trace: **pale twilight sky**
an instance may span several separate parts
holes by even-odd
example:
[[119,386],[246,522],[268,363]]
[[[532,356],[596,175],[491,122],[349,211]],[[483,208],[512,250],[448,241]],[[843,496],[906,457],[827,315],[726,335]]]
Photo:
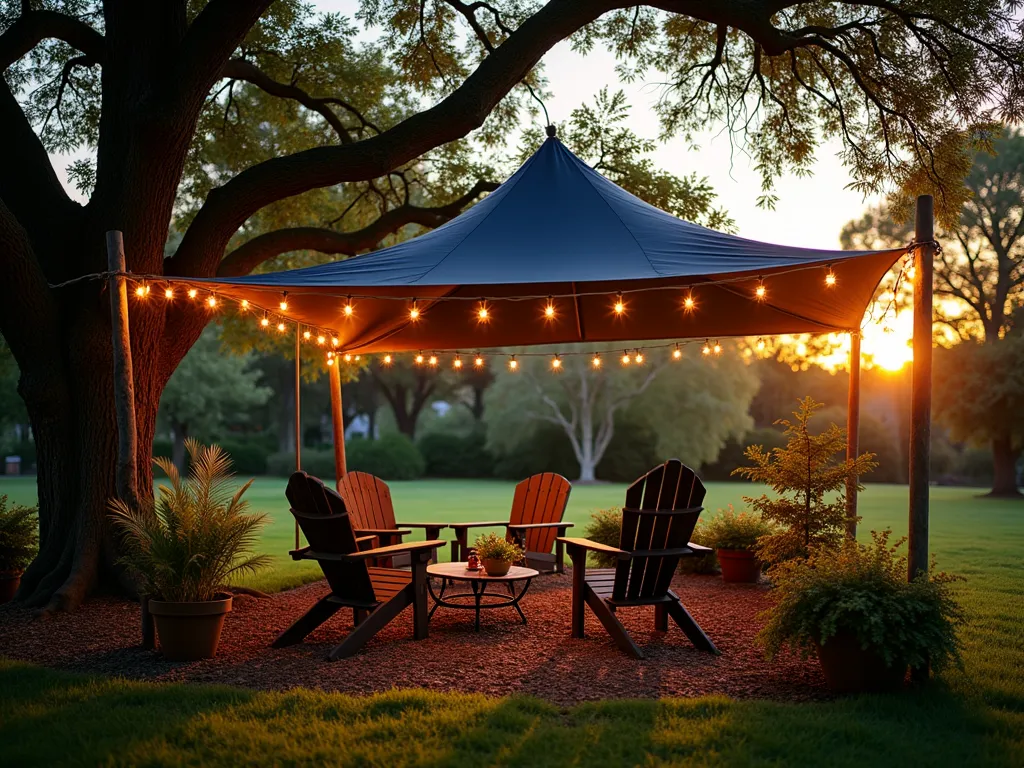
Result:
[[[866,205],[860,194],[844,189],[851,179],[836,157],[838,143],[820,146],[811,178],[784,177],[776,184],[779,201],[775,211],[761,210],[756,205],[761,183],[748,157],[737,149],[731,161],[728,136],[716,135],[722,126],[714,126],[699,141],[699,151],[690,151],[683,140],[674,140],[660,146],[652,157],[661,168],[681,176],[693,172],[708,177],[719,197],[719,204],[725,207],[737,223],[739,235],[753,239],[804,247],[837,248],[840,229],[847,221],[858,216]],[[636,133],[646,138],[658,138],[658,125],[652,106],[658,96],[657,89],[641,82],[619,85],[614,70],[614,58],[602,50],[596,50],[585,58],[572,52],[568,44],[562,43],[551,50],[543,59],[552,97],[545,102],[551,119],[557,122],[566,120],[573,109],[594,96],[606,84],[613,91],[622,87],[632,106],[629,124]],[[314,0],[314,5],[325,11],[337,11],[352,17],[358,5],[357,0]],[[81,198],[67,182],[66,169],[71,157],[55,156],[51,158],[58,174],[75,198]],[[376,36],[372,29],[367,37]]]

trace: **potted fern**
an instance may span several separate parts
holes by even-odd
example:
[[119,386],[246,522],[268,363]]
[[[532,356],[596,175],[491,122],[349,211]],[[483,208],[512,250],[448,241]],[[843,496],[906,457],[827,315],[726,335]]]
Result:
[[954,597],[952,584],[960,578],[932,571],[907,582],[907,558],[898,551],[906,539],[890,544],[891,531],[872,532],[872,543],[864,545],[848,540],[837,550],[818,546],[808,558],[786,561],[772,570],[774,606],[766,612],[767,622],[757,637],[770,659],[786,645],[806,656],[816,653],[830,688],[840,692],[888,691],[901,686],[909,668],[928,667],[939,669],[960,659],[960,643],[956,631],[966,618]]
[[19,505],[8,506],[8,497],[0,494],[0,604],[9,602],[17,592],[24,570],[34,557],[38,547],[38,523],[36,515],[36,508]]
[[503,576],[508,573],[512,564],[521,561],[525,555],[524,551],[518,544],[492,533],[479,536],[475,543],[475,550],[488,576]]
[[723,581],[731,583],[755,583],[759,580],[761,572],[761,563],[755,552],[760,539],[775,532],[776,526],[758,514],[747,512],[736,513],[731,504],[727,509],[721,510],[714,516],[702,522],[702,542],[716,550],[716,555],[721,568]]
[[124,554],[120,561],[137,580],[155,623],[159,645],[165,657],[173,661],[212,658],[216,652],[225,616],[232,609],[232,598],[223,591],[231,579],[241,573],[254,572],[270,563],[269,556],[251,554],[267,516],[248,512],[248,503],[242,499],[252,480],[235,489],[232,480],[230,457],[218,446],[204,446],[191,439],[185,442],[191,463],[188,478],[183,480],[174,464],[167,458],[154,458],[154,463],[168,476],[170,487],[160,485],[154,499],[134,508],[117,499],[109,501],[109,511],[123,536]]

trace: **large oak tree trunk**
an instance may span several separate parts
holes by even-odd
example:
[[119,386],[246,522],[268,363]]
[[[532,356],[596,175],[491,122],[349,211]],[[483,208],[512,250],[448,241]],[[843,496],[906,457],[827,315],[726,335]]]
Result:
[[996,436],[992,441],[992,449],[994,470],[992,491],[987,495],[995,497],[1021,497],[1017,483],[1017,462],[1021,451],[1014,448],[1012,435],[1006,434]]

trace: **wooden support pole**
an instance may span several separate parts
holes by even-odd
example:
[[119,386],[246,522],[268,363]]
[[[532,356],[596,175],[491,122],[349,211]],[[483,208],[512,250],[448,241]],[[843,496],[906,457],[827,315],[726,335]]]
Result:
[[336,362],[328,366],[329,374],[330,393],[335,467],[336,483],[340,483],[347,471],[346,460],[344,426],[342,404],[342,394],[340,374],[340,366]]
[[[301,448],[302,438],[300,386],[301,382],[301,324],[296,322],[295,337],[295,365],[294,388],[294,427],[296,472],[301,471]],[[295,549],[300,549],[300,530],[297,518],[294,524],[294,535]]]
[[[850,333],[850,355],[848,399],[847,449],[846,453],[847,461],[854,461],[859,453],[860,398],[861,382],[861,332],[853,329]],[[846,510],[847,520],[846,531],[848,538],[855,539],[857,531],[858,509],[858,490],[859,480],[851,477],[846,484]]]
[[933,298],[933,261],[935,250],[934,242],[933,199],[929,194],[917,197],[913,297],[913,354],[910,439],[909,448],[909,554],[908,577],[912,578],[928,569],[931,401]]

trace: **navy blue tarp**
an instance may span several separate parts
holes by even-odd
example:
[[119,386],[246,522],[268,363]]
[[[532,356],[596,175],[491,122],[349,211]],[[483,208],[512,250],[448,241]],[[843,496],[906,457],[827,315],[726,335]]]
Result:
[[[477,205],[441,227],[388,249],[311,268],[216,281],[222,294],[273,309],[282,290],[289,293],[287,318],[335,332],[350,351],[398,351],[414,349],[460,349],[580,341],[615,341],[839,331],[858,327],[876,284],[904,251],[861,252],[802,249],[752,241],[685,222],[634,197],[589,167],[555,138],[550,138],[509,180]],[[477,300],[487,297],[490,317],[486,324],[476,321]],[[409,305],[414,298],[423,315],[417,323],[409,320]],[[610,310],[621,291],[627,310],[619,316]],[[555,297],[556,317],[543,316],[548,295]],[[682,301],[691,291],[697,308],[685,312]],[[347,317],[342,310],[350,294],[355,311]],[[766,293],[762,302],[754,294],[762,278]],[[824,285],[829,268],[836,276],[835,286]]]

